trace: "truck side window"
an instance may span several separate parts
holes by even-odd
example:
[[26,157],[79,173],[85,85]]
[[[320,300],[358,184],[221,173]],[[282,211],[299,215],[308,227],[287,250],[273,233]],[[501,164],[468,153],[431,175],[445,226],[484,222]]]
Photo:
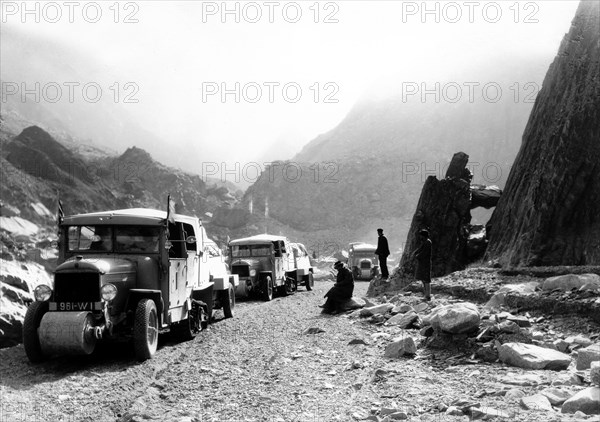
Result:
[[174,223],[176,224],[169,223],[168,227],[169,233],[169,239],[172,243],[172,246],[169,250],[169,258],[187,258],[187,255],[185,239],[183,237],[183,230],[182,223]]
[[[183,224],[184,234],[186,238],[190,236],[196,236],[193,226],[189,224]],[[188,251],[192,251],[196,253],[197,253],[197,242],[190,243],[184,242],[186,250]]]
[[273,241],[274,249],[274,256],[277,257],[281,257],[282,255],[282,250],[281,246],[282,246],[280,241]]

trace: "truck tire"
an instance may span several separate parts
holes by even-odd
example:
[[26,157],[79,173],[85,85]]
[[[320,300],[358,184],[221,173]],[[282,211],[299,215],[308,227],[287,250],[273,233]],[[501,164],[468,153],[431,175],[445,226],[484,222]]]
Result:
[[234,316],[235,298],[235,293],[233,285],[229,283],[228,289],[220,292],[221,296],[221,300],[223,312],[225,318],[231,318]]
[[48,301],[43,302],[35,301],[28,307],[23,325],[23,342],[25,351],[28,358],[32,363],[38,363],[43,361],[46,357],[42,352],[39,340],[38,331],[43,316],[48,310]]
[[188,317],[172,326],[172,331],[175,336],[183,341],[193,340],[203,328],[201,325],[201,321],[203,310],[200,304],[196,303],[192,299],[192,309],[188,313]]
[[314,285],[314,279],[313,274],[311,271],[307,276],[307,278],[305,282],[306,289],[307,291],[311,291],[313,289]]
[[156,306],[153,300],[146,298],[139,300],[136,308],[133,333],[135,354],[137,359],[141,361],[152,358],[157,349],[158,339],[158,319]]
[[271,301],[273,298],[273,289],[274,291],[273,282],[271,276],[267,276],[262,279],[261,286],[262,291],[261,292],[261,297],[263,301]]

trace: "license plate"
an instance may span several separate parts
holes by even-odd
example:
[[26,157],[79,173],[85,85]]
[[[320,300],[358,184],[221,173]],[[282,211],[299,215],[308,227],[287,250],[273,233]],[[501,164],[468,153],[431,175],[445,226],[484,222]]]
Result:
[[48,310],[55,311],[90,311],[94,310],[101,309],[100,302],[51,302]]

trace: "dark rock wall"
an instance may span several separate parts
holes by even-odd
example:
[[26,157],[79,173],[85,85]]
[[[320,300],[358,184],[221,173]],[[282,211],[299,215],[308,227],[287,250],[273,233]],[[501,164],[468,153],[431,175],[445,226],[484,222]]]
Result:
[[511,171],[504,192],[490,221],[491,233],[486,259],[496,259],[505,266],[566,265],[586,265],[600,264],[600,29],[600,1],[581,1],[569,32],[561,44],[558,54],[548,71],[524,132],[522,145]]

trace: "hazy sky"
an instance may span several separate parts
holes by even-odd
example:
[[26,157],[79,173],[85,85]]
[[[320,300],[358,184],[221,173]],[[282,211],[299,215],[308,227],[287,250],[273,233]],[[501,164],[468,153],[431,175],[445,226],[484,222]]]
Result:
[[[122,104],[147,128],[170,142],[186,142],[190,154],[182,159],[181,166],[191,169],[194,157],[226,162],[260,160],[272,145],[281,145],[281,151],[268,157],[290,158],[304,143],[335,126],[371,85],[386,86],[388,81],[429,79],[442,80],[481,65],[514,66],[524,57],[534,54],[548,57],[550,63],[574,15],[578,1],[545,1],[452,2],[360,1],[239,2],[163,1],[109,2],[79,2],[71,9],[62,2],[29,2],[30,14],[23,14],[22,2],[2,2],[2,23],[31,31],[93,57],[108,74],[122,81],[132,81],[140,88],[134,97],[139,104]],[[239,104],[232,92],[221,98],[222,87],[234,91],[238,82]],[[103,14],[96,18],[98,8]]]

